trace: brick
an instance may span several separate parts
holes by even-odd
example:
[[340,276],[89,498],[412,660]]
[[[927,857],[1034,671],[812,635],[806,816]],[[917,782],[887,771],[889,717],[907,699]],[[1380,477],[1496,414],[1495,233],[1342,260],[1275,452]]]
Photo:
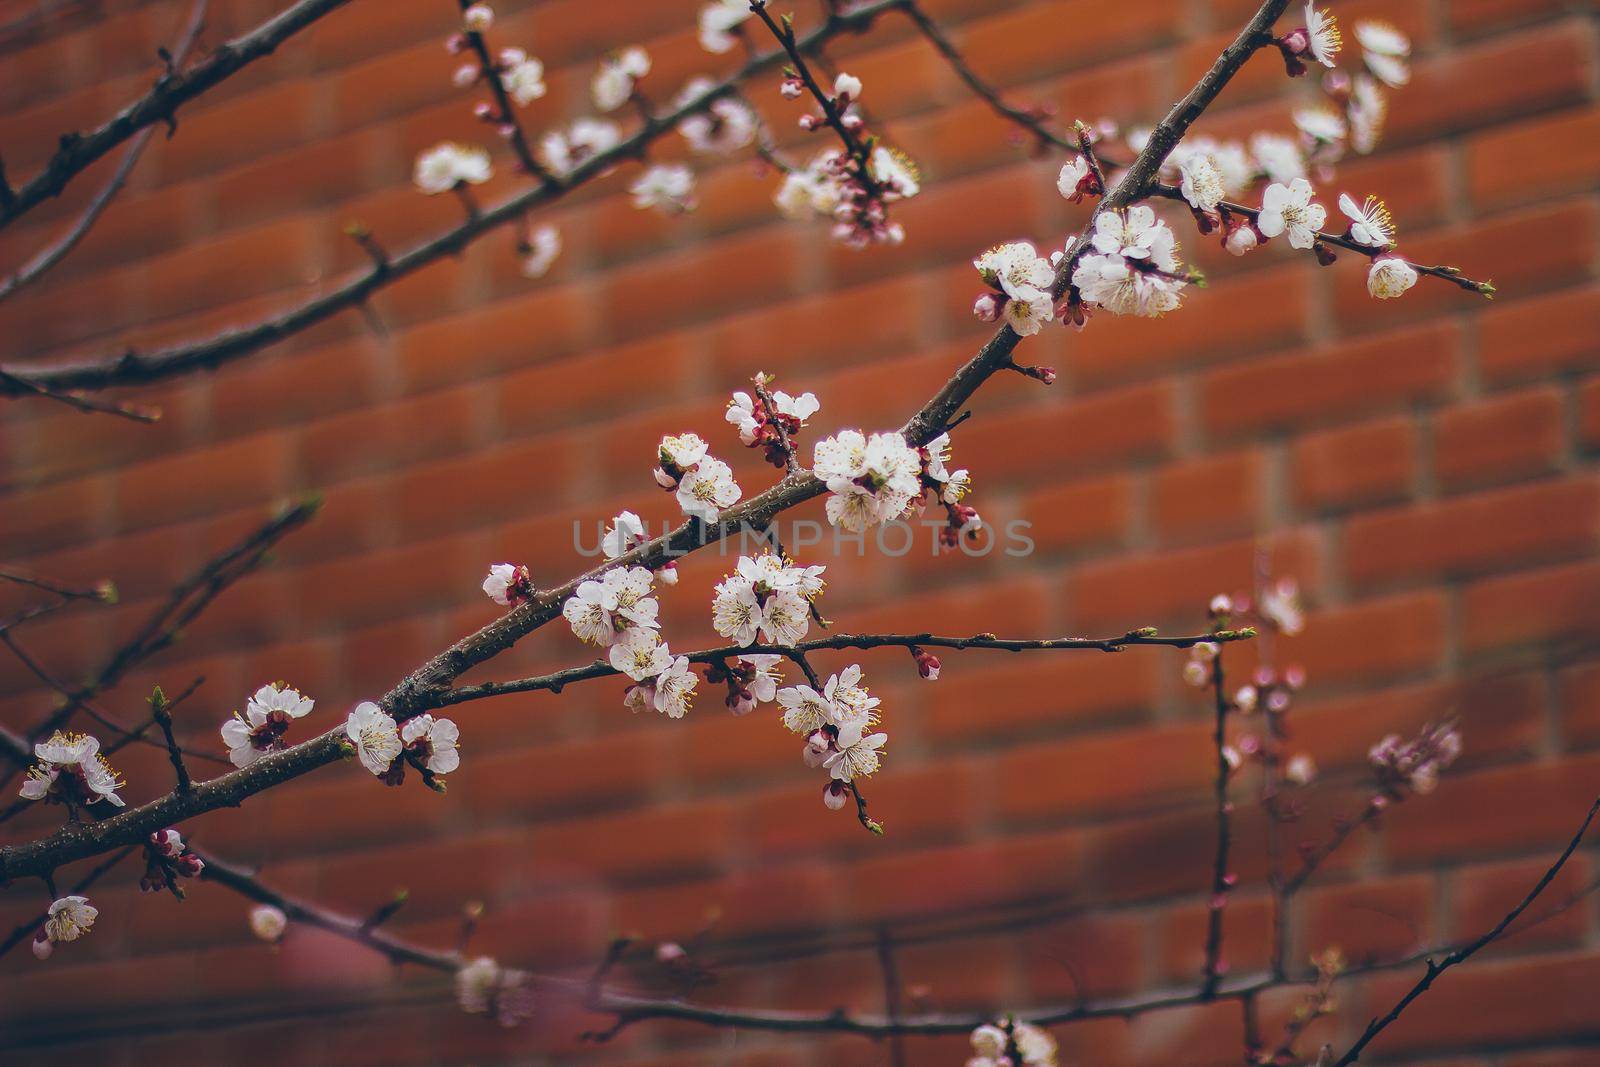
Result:
[[1495,210],[1582,189],[1600,162],[1600,108],[1576,109],[1483,134],[1469,141],[1466,154],[1468,192],[1475,207],[1482,210]]
[[1435,471],[1442,488],[1453,490],[1516,480],[1551,471],[1557,466],[1564,445],[1563,400],[1559,389],[1549,387],[1533,389],[1441,412],[1435,423]]
[[1467,588],[1463,600],[1463,641],[1466,651],[1480,653],[1495,649],[1521,647],[1526,649],[1540,642],[1560,643],[1591,638],[1600,628],[1600,618],[1595,610],[1596,596],[1600,594],[1600,568],[1588,562],[1478,581]]
[[1592,342],[1595,325],[1600,322],[1600,289],[1579,288],[1491,309],[1479,317],[1479,364],[1486,377],[1497,382],[1528,380],[1566,369],[1581,370],[1596,366],[1595,347]]
[[1300,507],[1312,511],[1338,511],[1398,501],[1410,495],[1416,479],[1418,434],[1410,418],[1396,417],[1310,434],[1294,442],[1290,460],[1295,500]]
[[1460,343],[1458,331],[1448,326],[1429,326],[1343,344],[1331,349],[1255,361],[1214,371],[1202,378],[1200,406],[1208,433],[1222,439],[1279,428],[1296,428],[1344,420],[1356,415],[1388,411],[1450,395],[1455,379],[1455,358]]
[[1257,450],[1213,456],[1166,467],[1155,476],[1151,489],[1151,515],[1157,536],[1166,544],[1205,541],[1243,534],[1260,527],[1263,507],[1264,457]]
[[1351,582],[1363,587],[1415,583],[1425,578],[1462,576],[1572,558],[1592,552],[1600,509],[1600,488],[1583,479],[1484,492],[1443,502],[1358,516],[1346,525],[1343,562]]

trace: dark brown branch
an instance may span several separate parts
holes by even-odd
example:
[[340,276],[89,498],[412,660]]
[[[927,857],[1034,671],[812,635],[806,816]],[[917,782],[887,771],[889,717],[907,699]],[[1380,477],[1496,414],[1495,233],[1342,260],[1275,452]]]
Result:
[[[779,483],[724,512],[717,522],[686,521],[674,530],[551,590],[543,591],[410,673],[379,700],[382,706],[401,721],[440,705],[454,680],[560,615],[561,607],[581,583],[614,566],[656,567],[744,528],[766,528],[777,514],[823,493],[826,486],[813,475],[788,475]],[[0,880],[47,873],[64,864],[140,840],[144,835],[222,806],[237,805],[251,795],[342,758],[346,746],[342,728],[335,728],[307,742],[264,756],[250,766],[209,780],[182,797],[172,794],[91,825],[70,825],[43,839],[0,848]],[[1154,129],[1145,147],[1115,187],[1101,201],[1095,212],[1124,207],[1153,179],[1172,148],[1256,49],[1271,39],[1269,30],[1289,0],[1268,0],[1202,78]],[[919,447],[945,429],[970,397],[1010,359],[1021,337],[1005,325],[900,428],[908,443]],[[806,39],[813,44],[824,41],[828,28],[877,14],[901,0],[887,0],[831,21]],[[1068,286],[1075,256],[1065,256],[1052,289],[1058,298]],[[1086,246],[1095,221],[1092,217],[1077,246]],[[700,99],[701,104],[719,91],[715,88]],[[731,91],[732,82],[723,82],[721,92]],[[632,141],[642,145],[643,130]],[[670,119],[676,121],[692,104]]]
[[91,588],[82,588],[69,586],[46,579],[9,570],[0,569],[0,580],[38,589],[66,599],[78,599],[91,600],[106,603],[115,603],[117,596],[115,588],[110,582],[103,582]]
[[[783,61],[788,53],[781,49],[753,56],[731,76],[669,113],[645,120],[640,129],[613,148],[584,160],[569,174],[549,180],[489,208],[438,237],[414,247],[350,279],[334,289],[272,317],[204,339],[146,353],[129,350],[119,355],[80,361],[0,369],[0,396],[25,396],[47,390],[81,389],[90,390],[151,383],[200,369],[214,369],[290,337],[342,311],[360,306],[380,289],[444,257],[457,254],[479,236],[504,225],[520,223],[530,210],[552,201],[628,159],[641,158],[651,143],[674,129],[680,121],[734,92],[740,82]],[[863,31],[881,14],[900,5],[905,0],[878,0],[832,18],[798,41],[802,52],[810,52],[842,33]]]
[[40,383],[29,378],[0,369],[0,395],[26,396],[31,395],[61,403],[85,414],[104,413],[140,422],[154,422],[160,419],[160,410],[142,406],[90,400],[82,395],[79,390],[59,389]]
[[103,125],[86,133],[63,134],[58,149],[40,173],[14,190],[14,195],[0,205],[0,229],[47,199],[59,195],[71,179],[133,135],[160,122],[173,123],[176,108],[201,95],[256,60],[272,53],[281,43],[350,0],[300,0],[248,32],[215,48],[208,57],[187,71],[168,70],[145,96],[130,104]]
[[[168,598],[150,614],[134,636],[117,649],[93,679],[77,690],[64,690],[65,702],[28,735],[30,743],[62,726],[95,695],[117,684],[128,671],[173,643],[183,629],[232,583],[251,572],[279,540],[311,519],[321,502],[310,498],[283,510],[235,545],[207,563],[174,589]],[[15,767],[0,779],[0,789],[13,780],[17,773]]]
[[1227,694],[1222,651],[1219,647],[1212,660],[1211,679],[1215,707],[1214,734],[1216,769],[1214,792],[1216,827],[1216,840],[1204,951],[1202,996],[1209,998],[1214,995],[1224,972],[1222,952],[1224,912],[1234,879],[1228,869],[1231,844],[1231,804],[1228,797],[1229,782],[1233,768],[1227,755],[1226,726],[1230,702]]
[[1395,1004],[1384,1016],[1371,1021],[1361,1036],[1335,1063],[1333,1067],[1347,1067],[1358,1060],[1362,1052],[1374,1038],[1398,1018],[1409,1005],[1429,989],[1435,980],[1448,969],[1465,961],[1501,936],[1551,883],[1581,844],[1600,807],[1600,797],[1596,797],[1577,831],[1559,856],[1521,901],[1493,927],[1473,941],[1456,949],[1438,961],[1428,957],[1424,975]]
[[[57,240],[41,250],[0,286],[0,302],[39,279],[69,254],[95,224],[120,191],[157,130],[152,124],[140,131],[124,152],[115,172],[71,228]],[[165,56],[170,71],[181,67],[204,24],[208,0],[196,0],[186,28],[175,48]]]
[[[684,654],[691,662],[709,663],[740,655],[772,654],[786,656],[809,671],[809,664],[802,662],[806,652],[924,646],[964,650],[991,650],[1008,652],[1082,650],[1117,652],[1129,647],[1152,646],[1186,648],[1208,641],[1228,642],[1251,639],[1253,629],[1182,637],[1160,637],[1148,630],[1135,630],[1116,638],[1067,637],[1050,639],[1013,639],[984,634],[966,638],[928,634],[855,634],[841,633],[788,645],[759,644],[722,646]],[[604,659],[531,678],[499,682],[490,682],[455,688],[440,696],[437,706],[447,706],[483,698],[514,693],[547,690],[558,692],[571,683],[621,674]]]
[[[767,419],[777,437],[779,447],[782,453],[786,472],[792,475],[801,473],[801,465],[795,451],[793,443],[778,411],[776,400],[767,387],[768,379],[764,373],[758,373],[752,381],[757,400],[761,404]],[[783,554],[780,546],[779,555]]]

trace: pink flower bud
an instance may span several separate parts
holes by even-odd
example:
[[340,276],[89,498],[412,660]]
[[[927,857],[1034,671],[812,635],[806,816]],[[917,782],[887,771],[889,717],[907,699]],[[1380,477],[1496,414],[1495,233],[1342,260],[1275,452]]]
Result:
[[488,4],[478,3],[466,9],[463,14],[463,23],[467,30],[477,33],[481,33],[487,30],[493,25],[494,17],[493,9]]
[[473,110],[474,116],[481,121],[487,121],[493,116],[494,110],[489,103],[481,101],[474,105]]
[[1232,230],[1228,235],[1224,243],[1227,251],[1236,256],[1243,256],[1258,246],[1259,242],[1258,234],[1254,227],[1248,224],[1244,224]]
[[657,961],[663,963],[671,963],[687,957],[687,952],[679,943],[670,941],[658,944],[655,953]]
[[657,484],[664,489],[669,490],[676,490],[678,483],[678,479],[660,467],[653,469],[653,476]]
[[848,789],[843,783],[836,780],[828,783],[823,789],[823,803],[829,810],[840,810],[845,806],[848,796]]
[[472,64],[464,64],[457,68],[452,77],[453,84],[458,88],[465,88],[470,86],[478,79],[480,71],[478,67]]
[[1001,313],[1002,305],[999,298],[994,293],[985,293],[976,299],[973,309],[974,315],[982,321],[987,322],[997,322]]
[[925,680],[936,681],[939,677],[941,669],[941,663],[937,656],[920,648],[914,648],[913,655],[920,674]]
[[34,956],[41,961],[48,959],[53,954],[53,945],[45,929],[41,928],[35,936],[31,946]]
[[786,99],[798,99],[804,94],[804,84],[799,78],[791,77],[783,80],[779,86],[780,95]]
[[656,579],[665,585],[677,585],[679,577],[675,563],[670,561],[655,571]]
[[805,131],[812,131],[816,129],[821,121],[814,115],[808,113],[803,115],[797,120],[800,128]]

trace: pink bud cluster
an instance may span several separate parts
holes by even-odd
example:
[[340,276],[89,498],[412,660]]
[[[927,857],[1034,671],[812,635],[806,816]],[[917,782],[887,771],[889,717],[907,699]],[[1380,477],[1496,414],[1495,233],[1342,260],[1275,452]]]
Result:
[[140,889],[149,892],[168,889],[181,898],[182,894],[175,881],[179,878],[195,878],[204,870],[204,862],[188,848],[177,830],[169,828],[150,834],[146,847],[146,869],[140,880]]
[[1369,750],[1369,762],[1375,771],[1381,793],[1373,798],[1373,805],[1380,808],[1391,802],[1403,799],[1408,792],[1420,795],[1430,794],[1436,788],[1439,774],[1459,757],[1462,749],[1462,739],[1454,723],[1428,724],[1412,740],[1403,740],[1396,734],[1387,735]]

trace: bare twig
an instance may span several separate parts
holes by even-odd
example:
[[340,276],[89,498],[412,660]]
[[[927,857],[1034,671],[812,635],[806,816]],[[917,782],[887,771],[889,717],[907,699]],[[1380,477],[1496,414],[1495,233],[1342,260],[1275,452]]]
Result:
[[1381,1017],[1371,1021],[1361,1036],[1335,1063],[1333,1067],[1347,1067],[1359,1059],[1363,1051],[1374,1038],[1398,1018],[1409,1005],[1429,989],[1435,980],[1448,969],[1465,961],[1502,935],[1549,885],[1581,844],[1600,807],[1600,796],[1591,805],[1578,829],[1562,852],[1520,902],[1490,929],[1473,941],[1456,949],[1437,961],[1428,957],[1424,975]]
[[136,133],[161,121],[172,125],[177,107],[199,96],[253,62],[273,52],[280,44],[350,0],[300,0],[244,34],[217,47],[205,59],[187,71],[169,70],[160,77],[150,91],[101,126],[89,132],[62,134],[59,147],[40,173],[14,190],[14,196],[0,200],[0,228],[62,191],[72,178]]
[[158,685],[153,691],[149,701],[154,719],[161,729],[164,736],[170,760],[173,766],[177,784],[177,792],[181,794],[189,792],[192,788],[192,782],[183,758],[183,753],[174,735],[172,718],[165,695]]
[[[1148,630],[1138,630],[1113,638],[1068,637],[1048,639],[1001,638],[992,634],[958,637],[929,634],[835,634],[790,645],[754,644],[745,646],[728,645],[684,654],[692,662],[707,663],[741,655],[775,654],[790,658],[809,672],[809,663],[802,662],[806,652],[924,646],[964,650],[990,650],[1016,653],[1034,651],[1095,650],[1114,653],[1130,647],[1151,646],[1187,648],[1199,643],[1215,640],[1225,643],[1253,638],[1254,630],[1246,630],[1180,637],[1161,637]],[[458,687],[440,695],[437,706],[446,706],[483,698],[514,693],[546,690],[558,692],[571,683],[621,674],[604,659],[531,678]]]
[[1222,959],[1223,926],[1226,904],[1234,879],[1228,868],[1231,843],[1231,807],[1228,791],[1232,768],[1226,744],[1226,722],[1230,706],[1223,667],[1223,651],[1219,648],[1212,659],[1211,678],[1215,709],[1214,742],[1216,765],[1214,793],[1216,828],[1216,840],[1204,951],[1202,995],[1208,997],[1214,995],[1225,970]]
[[[41,250],[0,286],[0,302],[22,288],[36,281],[68,255],[95,224],[122,188],[154,134],[157,127],[150,125],[140,131],[125,150],[115,172],[68,231],[55,241]],[[194,42],[203,28],[208,0],[196,0],[186,28],[175,48],[166,55],[169,73],[182,67]]]

